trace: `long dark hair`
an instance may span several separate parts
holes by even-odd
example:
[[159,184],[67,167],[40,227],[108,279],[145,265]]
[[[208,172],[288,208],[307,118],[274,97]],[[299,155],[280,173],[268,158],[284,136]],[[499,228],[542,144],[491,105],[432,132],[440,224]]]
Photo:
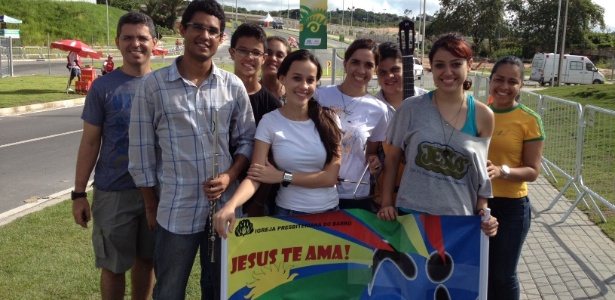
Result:
[[[326,154],[326,164],[330,163],[333,157],[340,157],[341,131],[336,120],[336,116],[333,111],[328,108],[323,107],[312,97],[308,102],[308,116],[313,121],[325,148]],[[278,69],[277,77],[286,76],[293,62],[298,61],[311,61],[317,68],[316,80],[320,80],[322,73],[322,68],[317,58],[306,49],[293,51],[283,60]]]

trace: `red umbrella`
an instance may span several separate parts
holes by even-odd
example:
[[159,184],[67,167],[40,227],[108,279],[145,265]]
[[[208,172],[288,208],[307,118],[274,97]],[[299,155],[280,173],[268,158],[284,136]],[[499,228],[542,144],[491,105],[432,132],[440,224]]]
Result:
[[95,59],[99,59],[103,57],[103,53],[94,51],[91,47],[77,39],[78,40],[60,40],[52,43],[50,47],[53,48],[71,52],[76,52],[79,56],[84,57],[89,57]]
[[159,46],[157,46],[153,49],[152,54],[155,55],[164,55],[168,54],[168,50],[165,49]]

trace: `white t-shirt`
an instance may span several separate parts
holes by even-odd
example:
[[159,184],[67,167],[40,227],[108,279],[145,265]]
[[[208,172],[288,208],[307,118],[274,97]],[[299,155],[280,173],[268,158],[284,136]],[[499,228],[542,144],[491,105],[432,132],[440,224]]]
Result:
[[[278,169],[293,173],[298,172],[313,172],[322,171],[325,165],[326,157],[325,149],[314,123],[311,119],[304,121],[293,121],[286,118],[277,109],[264,115],[257,128],[255,138],[271,145],[271,150]],[[275,203],[282,208],[309,213],[321,212],[338,206],[339,202],[338,194],[335,186],[323,188],[307,188],[291,184],[286,187],[280,187]]]
[[[342,161],[339,176],[344,179],[355,181],[359,180],[366,165],[365,154],[367,141],[376,142],[381,142],[385,140],[389,119],[386,105],[369,93],[361,97],[352,97],[342,94],[336,85],[318,88],[314,96],[323,107],[329,107],[339,116],[342,126]],[[344,182],[337,186],[340,199],[353,199],[356,183]],[[360,197],[369,195],[369,184],[361,184],[355,196]],[[361,181],[369,183],[369,173]]]

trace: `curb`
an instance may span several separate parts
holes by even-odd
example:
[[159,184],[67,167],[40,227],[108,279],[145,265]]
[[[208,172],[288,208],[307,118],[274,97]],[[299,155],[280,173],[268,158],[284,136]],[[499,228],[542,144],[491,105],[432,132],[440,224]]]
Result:
[[39,111],[50,109],[62,108],[83,105],[85,101],[85,97],[80,98],[43,103],[34,104],[22,106],[5,108],[0,108],[0,117],[5,116],[16,115],[24,113]]
[[[5,212],[0,214],[0,227],[10,223],[15,220],[22,217],[27,215],[33,212],[39,211],[47,207],[57,204],[71,198],[70,197],[70,193],[73,188],[67,189],[39,199],[35,202],[27,203],[18,207]],[[93,181],[89,181],[86,190],[88,192],[93,189],[91,185]],[[91,204],[91,198],[90,201]]]

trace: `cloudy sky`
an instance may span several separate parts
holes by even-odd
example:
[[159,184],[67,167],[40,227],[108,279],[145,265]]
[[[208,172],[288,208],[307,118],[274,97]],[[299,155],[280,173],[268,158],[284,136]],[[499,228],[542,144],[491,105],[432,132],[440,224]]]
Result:
[[[420,12],[423,1],[417,0],[328,0],[328,6],[329,10],[341,9],[350,7],[361,8],[368,11],[373,11],[377,13],[395,13],[402,16],[405,9],[412,10],[414,16]],[[238,5],[246,8],[250,10],[255,10],[274,11],[287,9],[290,5],[290,8],[299,8],[299,0],[236,0]],[[615,0],[593,0],[593,2],[605,8],[605,15],[604,19],[607,25],[610,26],[611,30],[615,30]],[[426,10],[427,14],[434,14],[439,8],[439,0],[426,0]],[[226,5],[235,5],[235,1],[229,0],[217,0]],[[566,1],[562,1],[563,6]]]

